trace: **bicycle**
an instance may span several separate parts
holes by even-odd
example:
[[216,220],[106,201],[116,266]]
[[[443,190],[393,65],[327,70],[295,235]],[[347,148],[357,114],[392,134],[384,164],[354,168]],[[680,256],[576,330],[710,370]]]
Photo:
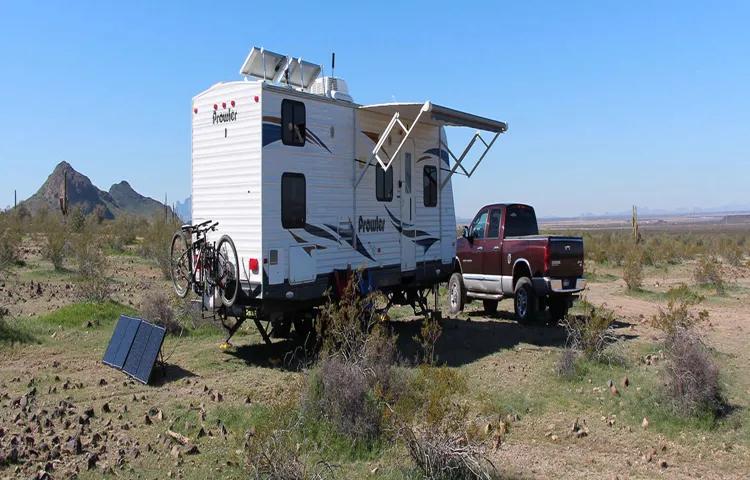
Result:
[[217,288],[222,302],[225,307],[231,307],[236,301],[239,290],[239,265],[236,248],[231,238],[227,235],[223,235],[217,244],[208,242],[206,236],[209,231],[215,231],[219,223],[213,223],[209,220],[198,225],[184,225],[174,235],[171,243],[170,254],[170,269],[175,292],[181,298],[185,298],[191,288],[200,296],[207,291],[213,293]]

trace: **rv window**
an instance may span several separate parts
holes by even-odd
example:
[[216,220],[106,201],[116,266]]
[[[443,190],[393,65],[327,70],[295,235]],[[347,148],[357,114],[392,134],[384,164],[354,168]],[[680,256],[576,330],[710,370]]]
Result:
[[385,171],[378,162],[376,165],[376,200],[383,202],[391,202],[393,198],[393,165]]
[[301,147],[305,145],[306,133],[306,112],[304,103],[292,100],[284,99],[281,106],[281,130],[282,142],[284,145],[297,146]]
[[285,173],[282,175],[281,188],[281,208],[282,226],[287,229],[296,228],[303,228],[306,222],[306,183],[304,175],[296,173]]
[[425,166],[423,172],[423,191],[424,207],[433,207],[437,206],[437,196],[438,192],[437,181],[437,168],[434,166]]

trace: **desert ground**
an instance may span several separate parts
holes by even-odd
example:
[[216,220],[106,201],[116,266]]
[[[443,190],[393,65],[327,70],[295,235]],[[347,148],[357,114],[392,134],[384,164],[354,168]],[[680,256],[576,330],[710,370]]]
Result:
[[[465,378],[465,390],[453,396],[487,434],[486,455],[503,478],[750,478],[750,294],[750,271],[745,257],[737,266],[721,265],[726,285],[722,294],[707,286],[694,285],[695,258],[656,266],[644,265],[642,287],[630,292],[623,279],[623,267],[609,261],[587,260],[587,302],[614,311],[616,343],[608,348],[608,361],[580,361],[572,378],[559,377],[556,367],[567,342],[566,329],[543,321],[526,327],[513,320],[511,300],[502,301],[497,315],[485,317],[481,304],[473,301],[462,315],[449,316],[445,290],[440,295],[442,333],[435,345],[438,362]],[[78,301],[74,267],[57,270],[42,256],[43,238],[27,235],[22,242],[21,262],[0,281],[0,304],[9,310],[0,339],[0,478],[99,478],[104,475],[126,478],[244,478],[253,474],[247,451],[255,430],[268,421],[275,404],[297,401],[303,393],[309,363],[299,361],[304,344],[294,337],[265,346],[251,321],[234,337],[232,348],[219,349],[225,335],[208,320],[190,325],[180,334],[168,335],[163,348],[167,364],[156,371],[150,385],[143,385],[100,362],[119,314],[138,314],[149,291],[171,292],[171,285],[152,261],[139,256],[136,247],[108,255],[112,299],[99,304]],[[664,333],[652,327],[650,319],[667,306],[667,291],[683,283],[706,297],[694,310],[705,309],[709,316],[694,327],[702,336],[718,366],[726,408],[720,417],[678,415],[664,402]],[[404,447],[384,440],[361,448],[318,430],[295,448],[314,449],[313,459],[325,458],[338,478],[425,478],[414,468]],[[421,319],[405,308],[392,309],[389,325],[398,336],[399,355],[408,361],[417,355]],[[167,434],[168,430],[180,435],[186,445]]]

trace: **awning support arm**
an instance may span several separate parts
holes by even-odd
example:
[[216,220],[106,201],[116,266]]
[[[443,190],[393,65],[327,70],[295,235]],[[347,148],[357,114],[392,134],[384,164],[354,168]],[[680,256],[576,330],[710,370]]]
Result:
[[[371,154],[364,166],[362,171],[356,179],[354,183],[355,190],[363,178],[373,159],[376,159],[380,165],[384,170],[388,170],[412,132],[415,128],[423,114],[431,109],[431,105],[429,101],[423,105],[413,123],[410,129],[399,119],[399,112],[395,113],[373,149]],[[405,134],[394,153],[389,157],[385,151],[383,152],[388,160],[387,164],[383,162],[379,155],[380,149],[397,123],[403,130]]]
[[[459,168],[470,178],[498,137],[501,132],[496,132],[489,144],[481,137],[480,132],[477,132],[462,153],[458,159],[456,157],[441,138],[440,143],[442,148],[445,148],[450,155],[454,159],[455,163],[453,167],[443,181],[440,186],[441,191],[447,184],[457,169]],[[486,148],[473,167],[470,172],[463,167],[462,163],[464,159],[473,146],[477,139],[483,143]]]

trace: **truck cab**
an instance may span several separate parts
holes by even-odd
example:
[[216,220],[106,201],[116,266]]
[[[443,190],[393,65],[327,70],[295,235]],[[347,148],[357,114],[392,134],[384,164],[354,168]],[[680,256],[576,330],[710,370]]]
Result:
[[486,314],[492,314],[497,310],[498,302],[505,298],[514,298],[514,310],[519,321],[525,323],[533,321],[540,313],[549,308],[551,319],[558,320],[565,316],[576,295],[586,288],[586,280],[583,275],[584,259],[583,240],[579,237],[571,237],[540,235],[534,208],[528,205],[520,204],[494,204],[481,208],[469,226],[464,228],[463,235],[457,242],[457,255],[454,273],[449,281],[450,304],[451,313],[455,314],[462,310],[465,303],[475,299],[482,300]]

